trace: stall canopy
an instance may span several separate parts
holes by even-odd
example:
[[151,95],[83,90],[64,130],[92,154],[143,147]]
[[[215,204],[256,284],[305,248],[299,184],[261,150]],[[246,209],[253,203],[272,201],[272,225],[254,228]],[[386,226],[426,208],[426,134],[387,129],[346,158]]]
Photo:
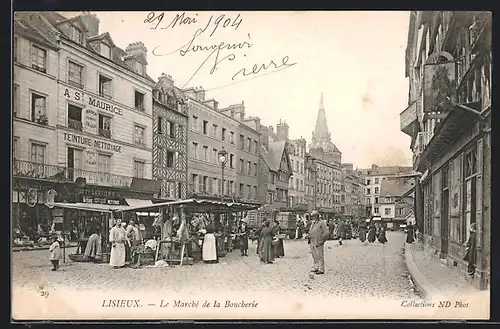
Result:
[[214,208],[227,211],[232,211],[236,212],[256,209],[260,206],[258,205],[240,203],[226,202],[212,200],[190,199],[183,200],[164,202],[147,205],[126,207],[117,211],[152,212],[162,207],[175,206],[179,206],[183,205],[187,207],[191,210],[200,211],[200,212],[207,211]]
[[130,206],[116,205],[99,204],[81,203],[53,203],[53,206],[61,208],[70,209],[89,211],[94,211],[99,212],[110,213],[114,211],[122,211],[126,209],[131,207]]
[[149,206],[153,205],[152,201],[150,200],[143,200],[139,199],[125,198],[126,203],[130,206],[133,207]]

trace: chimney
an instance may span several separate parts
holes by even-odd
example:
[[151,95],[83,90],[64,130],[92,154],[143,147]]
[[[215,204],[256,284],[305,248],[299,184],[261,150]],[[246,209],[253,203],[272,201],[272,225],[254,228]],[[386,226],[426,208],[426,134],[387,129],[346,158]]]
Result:
[[289,127],[286,123],[285,121],[281,121],[281,119],[277,126],[277,134],[279,139],[283,141],[288,141],[289,137]]
[[164,87],[171,87],[174,85],[174,81],[172,77],[172,76],[162,73],[158,79],[158,84]]
[[[146,74],[147,60],[147,49],[142,42],[136,42],[128,45],[125,49],[126,55],[124,60],[130,64],[132,68],[137,74],[142,75]],[[141,63],[143,65],[137,65]]]
[[195,92],[195,99],[199,102],[203,103],[205,100],[205,91],[202,86],[198,87],[198,88],[196,87],[194,88]]
[[95,36],[99,35],[99,24],[100,22],[96,15],[91,13],[87,11],[80,15],[80,17],[88,31],[88,36],[92,37]]

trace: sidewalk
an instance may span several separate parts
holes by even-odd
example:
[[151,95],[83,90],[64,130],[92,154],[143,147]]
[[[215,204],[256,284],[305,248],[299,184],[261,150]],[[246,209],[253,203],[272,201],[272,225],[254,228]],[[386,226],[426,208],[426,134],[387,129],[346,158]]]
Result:
[[412,244],[405,244],[405,260],[413,281],[422,298],[435,300],[439,298],[446,300],[455,296],[461,296],[479,293],[480,291],[473,286],[459,271],[449,267],[444,264],[438,259],[424,251],[420,243],[414,243]]

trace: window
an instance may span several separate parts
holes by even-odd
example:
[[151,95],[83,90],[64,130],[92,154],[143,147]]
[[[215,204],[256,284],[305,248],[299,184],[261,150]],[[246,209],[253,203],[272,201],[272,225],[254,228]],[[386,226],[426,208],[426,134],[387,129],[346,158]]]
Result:
[[250,199],[251,199],[251,186],[249,185],[247,185],[247,198]]
[[167,122],[167,134],[170,138],[175,139],[176,134],[175,127],[175,123],[168,121]]
[[208,162],[209,158],[208,160],[208,146],[203,146],[204,161]]
[[32,51],[31,55],[32,57],[31,61],[32,63],[31,67],[36,70],[41,72],[46,73],[47,51],[35,45],[32,46]]
[[39,164],[45,164],[45,156],[46,146],[41,144],[36,143],[32,143],[31,146],[31,162]]
[[384,212],[386,216],[391,215],[391,208],[386,208],[385,207]]
[[213,163],[218,164],[218,150],[216,149],[212,149],[211,163],[212,161]]
[[219,127],[215,124],[213,124],[213,126],[212,137],[217,138],[217,127]]
[[258,153],[259,149],[258,151],[258,142],[256,141],[254,141],[254,149],[255,153]]
[[253,195],[254,198],[257,198],[257,186],[254,186],[253,189],[254,190]]
[[372,189],[368,188],[366,193],[368,194],[366,195],[370,195],[371,194],[371,190]]
[[99,75],[99,95],[107,98],[111,98],[111,85],[112,79],[109,78],[102,75]]
[[203,123],[202,130],[203,134],[207,135],[208,133],[208,121],[204,120],[203,119]]
[[99,114],[99,119],[98,117],[99,123],[99,135],[107,138],[111,138],[111,117],[101,114]]
[[397,211],[397,215],[400,216],[404,215],[404,209],[402,208],[398,208]]
[[144,73],[144,65],[142,63],[138,62],[136,62],[135,65],[135,72],[139,74],[139,75],[143,75]]
[[198,159],[198,143],[194,142],[192,144],[192,158],[194,159]]
[[140,178],[144,178],[145,166],[145,162],[141,161],[134,160],[134,177]]
[[386,197],[385,200],[386,203],[391,203],[392,201],[391,197]]
[[257,163],[254,163],[254,175],[257,176],[258,174],[258,170]]
[[251,162],[249,161],[247,161],[247,174],[250,175],[251,175]]
[[198,117],[194,116],[192,118],[192,130],[197,131],[198,123],[197,124],[198,120],[197,122]]
[[248,152],[251,152],[251,138],[247,138],[247,148]]
[[234,169],[234,154],[230,154],[230,168],[233,169]]
[[240,173],[242,173],[243,175],[244,171],[244,160],[242,159],[240,159]]
[[375,178],[374,180],[374,184],[379,184],[379,178]]
[[19,138],[17,137],[13,137],[12,151],[12,155],[13,159],[19,158],[18,157],[18,142]]
[[374,214],[379,214],[379,208],[378,207],[374,207]]
[[213,178],[212,181],[212,194],[217,195],[218,193],[218,180],[217,178]]
[[144,102],[145,94],[142,93],[138,91],[135,91],[135,108],[140,111],[144,111]]
[[225,141],[226,139],[226,128],[222,128],[222,136],[221,134],[222,141]]
[[371,199],[369,198],[366,199],[366,204],[369,205],[371,204]]
[[175,166],[176,152],[169,151],[165,152],[167,153],[166,162],[166,166],[169,168],[174,168]]
[[366,185],[370,185],[371,181],[372,180],[368,179],[367,178]]
[[234,133],[232,130],[230,133],[230,143],[233,144],[234,144]]
[[68,127],[72,129],[82,131],[82,108],[79,107],[72,104],[68,104]]
[[239,195],[240,197],[244,197],[244,184],[240,183],[239,188]]
[[69,60],[68,65],[68,83],[74,86],[79,88],[83,88],[84,87],[83,82],[83,66],[75,63]]
[[71,29],[71,40],[79,44],[83,43],[82,42],[82,33],[79,29],[74,26],[72,26]]
[[13,87],[13,102],[12,106],[13,112],[13,117],[17,117],[19,100],[19,86],[14,84]]
[[35,93],[32,93],[32,97],[31,112],[32,121],[40,123],[44,123],[44,121],[46,118],[47,109],[46,108],[46,97],[43,96]]
[[108,175],[111,171],[111,157],[110,155],[100,154],[98,156],[98,172],[101,173],[108,173]]
[[111,50],[110,46],[104,43],[101,43],[100,46],[100,52],[101,56],[103,56],[109,59],[111,58]]
[[377,197],[375,197],[375,204],[378,204],[379,202],[379,198]]
[[163,118],[160,116],[158,116],[157,119],[157,132],[158,134],[162,134],[163,130]]
[[13,39],[13,60],[16,61],[17,61],[18,49],[18,39],[19,38],[15,37]]
[[239,147],[239,149],[244,150],[244,145],[245,141],[244,136],[243,134],[240,134]]
[[379,187],[375,187],[375,194],[378,194],[379,192]]
[[143,145],[145,144],[145,128],[140,126],[135,125],[135,137],[134,139],[136,144]]

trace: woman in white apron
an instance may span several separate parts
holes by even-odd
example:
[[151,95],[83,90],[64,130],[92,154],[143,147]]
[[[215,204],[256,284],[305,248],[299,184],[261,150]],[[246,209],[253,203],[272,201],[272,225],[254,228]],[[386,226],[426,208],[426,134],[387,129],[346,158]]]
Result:
[[211,223],[206,228],[206,234],[204,235],[202,249],[202,258],[205,263],[217,263],[218,261],[217,249],[216,238],[214,233],[214,229]]

